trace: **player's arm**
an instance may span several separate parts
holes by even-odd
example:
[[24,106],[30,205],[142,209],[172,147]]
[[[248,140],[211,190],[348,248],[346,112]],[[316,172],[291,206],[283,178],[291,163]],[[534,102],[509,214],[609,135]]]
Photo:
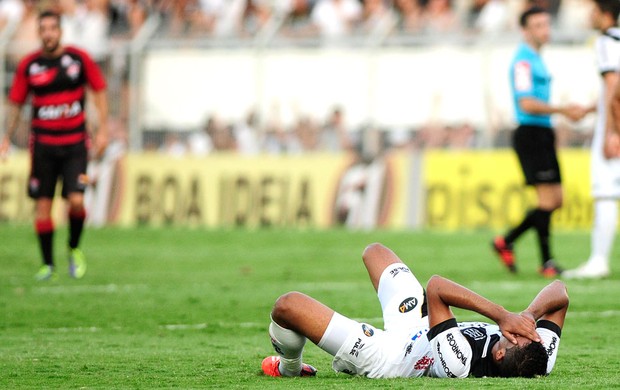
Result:
[[558,279],[542,289],[526,309],[521,314],[536,321],[538,319],[551,321],[562,329],[569,304],[569,298],[565,284]]
[[4,135],[0,144],[0,157],[4,158],[8,152],[11,142],[13,136],[18,127],[21,110],[21,105],[12,102],[8,102],[8,110],[6,122],[6,131]]
[[560,114],[566,117],[572,121],[577,121],[583,118],[590,110],[579,105],[571,104],[563,106],[554,106],[532,97],[521,97],[518,101],[522,111],[535,115],[545,115]]
[[535,329],[535,321],[528,317],[509,312],[503,307],[460,285],[448,279],[435,275],[429,281],[426,288],[429,317],[429,324],[431,328],[447,320],[454,318],[451,307],[455,307],[476,312],[496,322],[507,339],[516,344],[515,335],[521,335],[535,341],[541,341]]
[[102,157],[109,142],[108,119],[108,103],[106,91],[105,89],[92,92],[92,96],[94,105],[98,114],[99,125],[95,135],[94,150],[94,154],[96,158]]

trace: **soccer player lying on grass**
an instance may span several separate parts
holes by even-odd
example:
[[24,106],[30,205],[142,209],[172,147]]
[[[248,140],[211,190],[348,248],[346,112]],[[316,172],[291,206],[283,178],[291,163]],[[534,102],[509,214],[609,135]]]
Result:
[[[317,369],[301,362],[304,343],[308,339],[333,356],[334,371],[377,378],[432,376],[430,377],[533,377],[550,373],[556,360],[561,332],[569,302],[566,289],[562,281],[555,281],[543,288],[526,309],[519,314],[513,313],[456,283],[438,276],[432,276],[427,285],[426,292],[407,266],[389,249],[379,244],[371,244],[363,252],[363,260],[380,301],[383,313],[384,331],[345,317],[312,298],[298,292],[291,292],[279,297],[272,311],[269,331],[273,345],[278,355],[265,358],[262,363],[262,371],[268,376],[315,376]],[[450,308],[455,307],[474,311],[494,321],[497,325],[482,323],[457,323]]]

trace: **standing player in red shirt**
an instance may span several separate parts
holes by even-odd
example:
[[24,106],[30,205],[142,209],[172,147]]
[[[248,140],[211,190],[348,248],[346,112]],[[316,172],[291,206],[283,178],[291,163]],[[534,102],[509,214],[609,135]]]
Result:
[[99,116],[99,126],[94,142],[93,156],[102,156],[108,143],[106,82],[99,68],[88,54],[76,48],[60,45],[61,38],[60,15],[46,10],[39,17],[39,32],[42,48],[27,56],[19,63],[9,95],[9,108],[6,133],[0,144],[0,156],[5,156],[10,146],[10,140],[17,128],[22,107],[31,95],[32,113],[30,144],[32,164],[27,193],[36,201],[35,225],[44,264],[35,277],[39,280],[56,279],[53,257],[53,240],[54,226],[51,213],[56,184],[60,176],[63,182],[62,195],[68,202],[69,236],[69,272],[72,277],[82,278],[86,270],[85,258],[78,246],[83,229],[85,217],[84,198],[83,194],[88,181],[86,174],[89,142],[85,119],[86,86],[92,90],[92,97]]

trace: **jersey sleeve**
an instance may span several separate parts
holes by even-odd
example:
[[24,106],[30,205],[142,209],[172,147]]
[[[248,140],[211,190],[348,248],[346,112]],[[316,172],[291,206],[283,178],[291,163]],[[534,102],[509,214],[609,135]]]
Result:
[[27,72],[28,64],[30,62],[25,59],[19,63],[15,73],[13,81],[8,97],[10,101],[14,103],[19,105],[24,104],[28,96],[29,92],[29,88]]
[[525,60],[520,60],[515,62],[511,70],[512,74],[511,77],[512,81],[512,85],[516,98],[527,97],[532,96],[534,92],[533,83],[533,76],[532,65],[529,61]]
[[434,363],[431,369],[431,376],[442,378],[464,378],[468,377],[470,370],[473,351],[469,343],[465,337],[460,331],[455,318],[451,318],[437,325],[430,329],[427,335],[431,345]]
[[88,54],[82,52],[82,60],[83,62],[86,80],[88,84],[93,91],[103,91],[106,87],[106,82],[102,72],[98,65],[94,61]]
[[546,320],[540,320],[537,324],[537,331],[542,340],[542,343],[547,352],[548,356],[547,370],[546,373],[549,374],[552,370],[555,364],[558,352],[560,342],[561,328],[553,322]]
[[620,41],[607,36],[600,36],[596,42],[596,60],[598,69],[601,75],[611,72],[617,72],[620,68]]

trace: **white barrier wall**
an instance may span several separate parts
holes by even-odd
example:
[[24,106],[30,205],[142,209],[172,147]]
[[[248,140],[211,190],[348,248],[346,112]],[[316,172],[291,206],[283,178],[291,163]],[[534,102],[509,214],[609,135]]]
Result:
[[[349,49],[211,50],[183,49],[149,51],[146,57],[142,87],[142,124],[144,128],[194,129],[200,127],[208,116],[216,114],[225,120],[240,120],[252,109],[257,109],[264,119],[277,119],[286,125],[291,123],[302,113],[322,120],[335,105],[343,106],[349,124],[355,126],[372,121],[377,124],[390,127],[417,127],[433,121],[444,123],[468,122],[486,130],[512,126],[513,114],[508,81],[508,67],[517,43],[509,46],[391,48],[378,50]],[[559,103],[571,102],[590,104],[597,98],[599,83],[592,46],[554,46],[550,45],[543,54],[553,75],[553,101]]]

